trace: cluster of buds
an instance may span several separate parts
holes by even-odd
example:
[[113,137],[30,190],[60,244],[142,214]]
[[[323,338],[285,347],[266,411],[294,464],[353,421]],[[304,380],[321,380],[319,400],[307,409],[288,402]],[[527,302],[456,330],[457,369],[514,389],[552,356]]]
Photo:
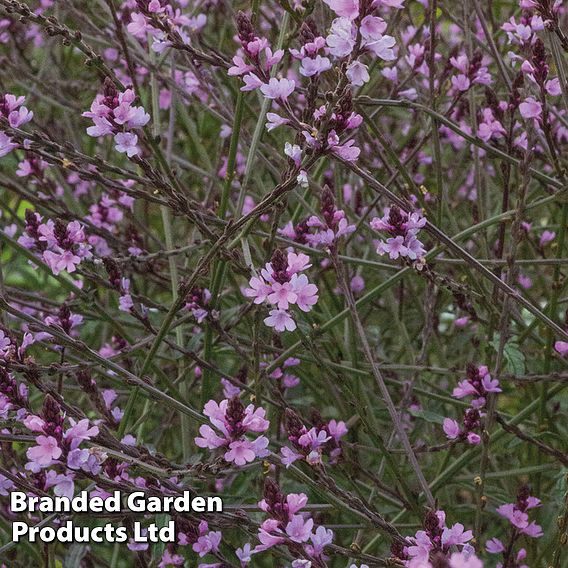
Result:
[[[12,414],[16,420],[22,420],[27,414],[29,410],[28,393],[28,387],[23,383],[18,384],[13,375],[4,368],[0,366],[0,419],[7,420]],[[0,329],[0,346],[2,343],[2,337],[3,333]]]
[[482,410],[486,405],[488,395],[491,393],[497,393],[501,392],[498,380],[492,378],[486,366],[476,366],[471,363],[467,365],[466,376],[453,391],[452,396],[458,399],[472,396],[471,407],[465,410],[463,420],[463,426],[461,429],[456,420],[445,418],[443,424],[444,431],[449,439],[454,440],[467,440],[470,444],[475,445],[479,444],[480,438],[478,432],[481,426]]
[[199,287],[193,287],[186,297],[185,309],[191,312],[198,324],[201,324],[209,314],[210,311],[207,307],[211,299],[211,293],[207,288]]
[[314,215],[303,221],[295,226],[290,222],[282,229],[278,230],[280,234],[301,244],[307,243],[314,247],[323,246],[331,252],[336,250],[338,240],[340,237],[350,235],[355,229],[355,225],[349,224],[344,211],[336,208],[334,196],[330,188],[326,185],[323,190],[321,201],[321,214],[322,218]]
[[329,463],[332,464],[337,462],[342,452],[341,439],[348,431],[344,422],[333,419],[326,423],[318,412],[314,412],[312,417],[314,426],[308,429],[297,414],[290,409],[286,409],[286,427],[288,438],[294,449],[285,446],[281,448],[281,461],[287,468],[296,461],[302,459],[313,466],[322,464],[323,455],[329,456]]
[[131,312],[134,307],[134,302],[130,292],[130,279],[122,275],[122,274],[116,262],[110,257],[103,258],[103,263],[109,276],[109,282],[112,288],[118,291],[120,295],[119,300],[119,310],[127,312]]

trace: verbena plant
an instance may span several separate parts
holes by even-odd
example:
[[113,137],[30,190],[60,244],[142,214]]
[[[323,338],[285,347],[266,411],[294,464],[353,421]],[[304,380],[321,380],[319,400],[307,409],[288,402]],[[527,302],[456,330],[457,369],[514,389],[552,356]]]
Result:
[[[568,9],[560,0],[507,0],[124,0],[0,0],[0,507],[0,559],[6,567],[244,566],[453,568],[567,566],[568,514],[566,497],[567,267]],[[40,497],[142,491],[149,496],[221,495],[224,513],[139,515],[127,510],[111,515],[16,513],[9,510],[9,493],[18,490]],[[70,519],[78,526],[176,523],[175,543],[12,543],[11,522],[58,528]]]

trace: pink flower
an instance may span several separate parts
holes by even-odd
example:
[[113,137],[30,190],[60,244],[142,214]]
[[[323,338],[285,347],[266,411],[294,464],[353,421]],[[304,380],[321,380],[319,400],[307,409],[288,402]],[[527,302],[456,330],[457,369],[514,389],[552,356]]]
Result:
[[365,44],[365,48],[370,51],[376,56],[381,59],[385,61],[391,61],[397,58],[393,49],[396,43],[394,37],[388,35],[384,35],[379,39],[375,41],[371,42]]
[[286,141],[284,152],[287,156],[291,158],[294,163],[296,167],[300,167],[301,161],[302,152],[300,146],[295,144],[293,145]]
[[359,15],[359,0],[323,0],[338,16],[346,18],[353,20]]
[[244,290],[244,295],[250,298],[254,298],[254,303],[259,304],[263,303],[268,297],[268,295],[272,293],[272,287],[267,284],[262,278],[256,277],[250,278],[249,285],[251,287]]
[[557,234],[553,231],[545,230],[542,234],[539,241],[539,247],[543,247],[555,239],[556,235]]
[[87,134],[92,137],[99,137],[107,135],[113,133],[113,127],[107,118],[103,117],[94,116],[92,119],[95,125],[87,128]]
[[544,533],[543,532],[541,526],[532,521],[528,526],[521,530],[522,533],[534,538],[538,538],[542,537]]
[[450,528],[444,528],[441,539],[442,545],[450,547],[458,545],[463,545],[470,541],[473,537],[472,530],[464,531],[464,527],[461,523],[457,523]]
[[288,469],[290,465],[304,456],[292,450],[289,447],[285,446],[280,449],[281,455],[281,461]]
[[266,116],[268,120],[266,124],[266,128],[269,132],[281,125],[288,124],[289,120],[282,117],[275,113],[269,112]]
[[370,77],[369,75],[367,66],[362,63],[358,61],[354,61],[348,66],[346,74],[350,81],[352,85],[357,86],[361,86],[369,81]]
[[27,110],[27,108],[22,106],[19,109],[11,111],[8,117],[8,122],[13,128],[17,128],[31,121],[33,117],[33,112]]
[[194,441],[197,446],[202,448],[215,449],[226,445],[227,441],[223,438],[217,435],[213,429],[209,425],[203,424],[205,425],[200,426],[199,431],[201,437],[196,437]]
[[269,312],[269,317],[264,319],[264,323],[269,327],[273,327],[276,331],[281,332],[286,331],[294,331],[296,328],[296,324],[290,314],[284,310],[274,309]]
[[561,95],[562,92],[560,83],[559,78],[554,78],[545,82],[545,88],[548,94],[552,96],[557,96]]
[[314,59],[307,57],[302,59],[300,70],[300,74],[307,77],[311,77],[317,75],[330,69],[331,65],[329,58],[318,55]]
[[26,453],[27,457],[38,466],[45,466],[50,465],[53,460],[57,460],[62,454],[62,451],[58,444],[57,440],[52,436],[42,436],[44,435],[36,437],[36,442],[38,445],[28,449]]
[[278,79],[274,77],[270,79],[268,84],[263,84],[260,89],[264,96],[269,99],[279,99],[285,101],[295,88],[295,82],[284,78]]
[[253,73],[249,73],[242,78],[245,84],[241,89],[241,91],[250,91],[255,90],[262,86],[263,82],[258,77],[258,76]]
[[293,515],[293,516],[289,523],[287,524],[285,529],[286,533],[292,541],[299,543],[305,542],[309,540],[312,532],[314,521],[310,518],[305,521],[302,515]]
[[[295,286],[292,282],[286,282],[283,284],[276,282],[272,285],[272,292],[268,297],[268,301],[273,304],[276,304],[279,310],[287,310],[290,303],[295,303],[298,297],[294,290]],[[305,277],[307,283],[307,278]]]
[[564,341],[557,341],[554,345],[554,349],[564,357],[568,351],[568,342]]
[[382,18],[370,15],[367,15],[361,22],[359,29],[362,37],[366,40],[376,40],[380,39],[387,28],[387,24]]
[[446,435],[450,439],[455,439],[459,436],[460,432],[460,428],[458,423],[454,420],[449,418],[445,418],[443,422],[443,429]]
[[310,535],[310,538],[312,545],[309,550],[310,554],[315,557],[319,557],[323,553],[323,549],[327,546],[333,542],[334,534],[332,530],[329,530],[322,526],[321,525],[317,527],[315,534]]
[[356,161],[359,156],[361,151],[358,147],[354,146],[355,142],[354,140],[348,140],[345,144],[341,145],[336,145],[331,148],[331,151],[342,159],[348,161]]
[[450,568],[483,568],[483,562],[478,558],[473,553],[469,555],[463,552],[455,552],[450,556],[449,560],[449,564]]
[[247,440],[240,441],[232,442],[229,445],[230,450],[224,454],[224,457],[227,462],[234,462],[238,466],[242,466],[255,460],[255,453],[251,447],[251,443]]
[[468,444],[469,443],[472,445],[478,445],[481,441],[481,439],[479,435],[474,432],[469,432],[467,435]]
[[506,518],[515,526],[520,529],[525,529],[528,525],[528,515],[522,511],[516,508],[514,504],[511,503],[500,506],[496,510],[497,513]]
[[316,285],[309,283],[307,277],[304,275],[293,274],[290,284],[291,284],[296,296],[295,301],[301,311],[308,312],[312,309],[312,306],[316,304],[318,299],[318,289]]
[[505,547],[502,542],[498,539],[494,538],[486,542],[486,550],[491,554],[497,554],[505,551]]
[[138,137],[137,135],[129,132],[118,133],[114,136],[115,144],[115,148],[118,152],[122,153],[126,153],[129,158],[140,153],[138,146],[137,148]]
[[222,538],[221,532],[217,531],[212,531],[205,535],[201,535],[196,542],[192,545],[194,552],[198,553],[201,558],[212,551],[217,552]]
[[12,139],[3,132],[0,132],[0,157],[3,157],[12,151],[13,149],[18,147],[18,144],[12,142]]
[[119,310],[121,311],[128,312],[132,309],[134,305],[132,297],[130,294],[124,294],[126,295],[121,295],[119,299]]
[[145,39],[151,27],[148,22],[146,17],[142,14],[136,12],[132,12],[130,16],[132,21],[127,25],[127,29],[129,33],[136,37],[141,39]]
[[540,119],[542,114],[542,104],[534,99],[533,97],[528,97],[524,102],[519,105],[519,110],[522,117],[526,119]]
[[236,556],[240,561],[242,565],[248,564],[251,560],[253,553],[250,543],[246,543],[242,548],[237,548],[235,552]]
[[451,81],[452,85],[455,90],[464,92],[468,90],[471,84],[469,78],[462,74],[456,76],[452,76]]
[[345,57],[352,52],[355,45],[355,39],[352,28],[352,22],[347,18],[337,18],[332,22],[331,32],[326,39],[326,42],[329,48],[329,53],[334,56],[340,58]]
[[74,272],[81,261],[81,258],[77,256],[71,251],[63,251],[62,253],[58,253],[48,250],[43,253],[43,259],[50,268],[54,275],[58,275],[61,271],[65,270],[70,273]]
[[242,75],[254,69],[254,66],[246,64],[245,60],[239,56],[234,56],[233,59],[234,66],[229,68],[228,73],[229,76],[237,76]]
[[305,270],[311,267],[310,260],[309,256],[303,253],[297,253],[289,252],[287,257],[288,265],[288,273],[295,274]]
[[404,243],[404,237],[399,235],[400,236],[388,238],[386,242],[380,242],[377,247],[376,252],[381,255],[388,253],[390,258],[394,260],[399,258],[399,256],[406,256],[408,250]]

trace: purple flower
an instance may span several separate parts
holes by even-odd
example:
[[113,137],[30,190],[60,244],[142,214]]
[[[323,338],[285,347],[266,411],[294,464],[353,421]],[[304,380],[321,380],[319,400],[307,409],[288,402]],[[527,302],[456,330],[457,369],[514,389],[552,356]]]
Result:
[[285,529],[286,533],[292,541],[300,543],[308,541],[312,534],[312,530],[314,522],[311,518],[304,520],[303,515],[293,515],[292,519],[288,523]]
[[446,435],[450,439],[455,439],[459,436],[460,432],[460,428],[458,423],[454,420],[449,418],[445,418],[443,422],[443,429]]
[[281,455],[281,463],[287,468],[296,461],[303,458],[303,456],[286,446],[285,446],[280,449]]
[[273,77],[270,79],[268,84],[263,84],[260,89],[264,96],[269,99],[278,99],[282,101],[287,100],[288,96],[295,90],[295,83],[293,80],[289,80],[285,78],[279,79]]
[[287,311],[279,309],[274,309],[269,312],[268,317],[264,319],[264,323],[269,327],[274,328],[277,332],[289,331],[293,331],[297,328],[295,321]]
[[311,77],[317,75],[330,69],[331,65],[329,58],[318,55],[314,58],[306,57],[302,59],[300,70],[300,74],[307,77]]
[[122,132],[114,135],[115,144],[115,148],[118,152],[122,153],[126,153],[129,158],[140,153],[140,151],[137,145],[138,141],[138,135],[128,132]]
[[522,117],[526,119],[540,119],[542,114],[542,104],[534,99],[533,97],[528,97],[524,102],[519,105],[519,110]]
[[353,20],[359,15],[359,0],[323,0],[338,16],[346,18]]
[[357,86],[361,86],[369,81],[370,77],[369,75],[367,66],[362,63],[358,61],[354,61],[348,66],[346,74],[350,81],[352,85]]
[[38,445],[28,449],[26,453],[27,457],[35,464],[41,467],[49,466],[53,461],[58,459],[62,454],[62,449],[59,447],[58,442],[53,436],[42,436],[37,436],[36,441]]
[[457,523],[450,528],[444,528],[441,538],[442,545],[445,546],[450,547],[458,545],[463,545],[470,541],[473,537],[473,534],[471,530],[465,531],[463,524]]
[[491,554],[497,554],[505,551],[505,547],[502,542],[498,539],[494,538],[487,541],[486,546],[486,550]]

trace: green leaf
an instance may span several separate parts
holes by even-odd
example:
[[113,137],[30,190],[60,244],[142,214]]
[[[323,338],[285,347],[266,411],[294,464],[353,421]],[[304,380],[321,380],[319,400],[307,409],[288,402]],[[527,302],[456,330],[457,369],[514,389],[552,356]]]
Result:
[[[506,365],[506,370],[510,373],[516,375],[523,375],[525,372],[525,357],[519,348],[516,337],[512,337],[505,345],[503,349],[503,354]],[[500,338],[499,334],[496,334],[494,339],[489,343],[497,353],[499,349]]]

